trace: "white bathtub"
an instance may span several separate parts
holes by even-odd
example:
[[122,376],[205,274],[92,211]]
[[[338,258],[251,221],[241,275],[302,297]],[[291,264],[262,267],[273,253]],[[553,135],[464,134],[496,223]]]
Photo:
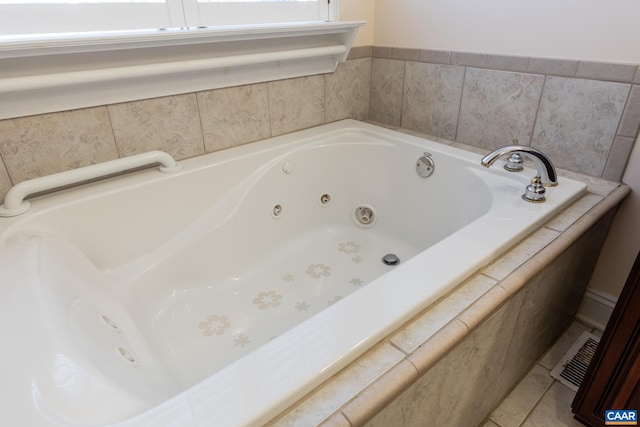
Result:
[[[0,219],[0,331],[3,351],[0,355],[0,410],[3,425],[56,426],[114,425],[121,426],[241,426],[265,423],[442,295],[567,206],[587,189],[584,184],[561,177],[559,186],[548,189],[546,203],[527,203],[520,197],[534,172],[508,173],[498,163],[489,170],[480,166],[480,155],[359,122],[348,120],[180,162],[185,168],[173,176],[147,170],[33,199],[31,212],[18,217]],[[432,154],[436,170],[429,178],[419,178],[414,166],[425,151]],[[363,226],[354,219],[355,208],[365,205],[375,212],[375,222]],[[395,267],[380,262],[386,253],[395,253],[402,261]]]

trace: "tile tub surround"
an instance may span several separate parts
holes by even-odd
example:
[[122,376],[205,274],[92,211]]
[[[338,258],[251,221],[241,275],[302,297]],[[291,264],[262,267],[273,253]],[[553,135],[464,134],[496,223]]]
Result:
[[361,357],[269,423],[270,427],[309,425],[365,426],[372,427],[394,425],[403,426],[478,425],[526,373],[541,355],[571,323],[599,251],[616,209],[630,189],[623,185],[560,170],[560,175],[583,180],[589,185],[589,192],[568,209],[536,231],[510,251],[479,271],[443,298],[384,339]]
[[[337,72],[324,76],[324,92],[318,90],[318,77],[292,79],[290,87],[303,87],[315,99],[312,106],[325,123],[343,118],[372,119],[395,129],[406,121],[412,125],[407,133],[441,134],[454,141],[463,112],[481,114],[471,108],[478,99],[516,99],[517,111],[504,110],[526,126],[486,119],[498,131],[505,128],[533,137],[537,124],[527,121],[533,104],[527,91],[535,86],[542,75],[544,92],[547,80],[557,77],[559,82],[604,82],[606,87],[629,86],[629,93],[620,116],[612,144],[596,146],[601,168],[606,153],[602,178],[619,181],[640,125],[640,69],[624,64],[611,68],[571,61],[470,54],[456,52],[365,47],[352,49],[349,61],[339,64]],[[525,286],[545,266],[572,243],[600,217],[617,205],[629,189],[614,183],[563,170],[564,175],[589,182],[589,193],[568,211],[531,235],[527,240],[457,288],[451,294],[385,340],[274,421],[271,425],[377,425],[374,416],[384,410],[393,401],[402,404],[401,396],[414,382],[419,393],[418,378],[424,374],[424,383],[443,384],[442,377],[453,365],[452,360],[465,361],[468,353],[492,357],[485,349],[476,348],[500,323],[512,319],[513,297],[521,301],[534,290]],[[269,91],[287,81],[265,83],[0,121],[0,200],[14,183],[22,180],[153,149],[163,149],[180,159],[247,143],[274,135],[273,127],[301,129],[310,125],[301,123],[282,105],[269,104]],[[514,354],[513,345],[507,349],[499,378],[494,378],[495,369],[470,374],[479,383],[478,394],[489,380],[499,391],[508,390],[532,362],[533,354],[551,340],[564,320],[563,316],[532,338],[531,351]],[[468,71],[474,77],[478,90],[468,96],[466,110],[460,109]],[[437,97],[438,108],[424,108],[431,116],[423,122],[415,110],[421,108],[421,101]],[[488,149],[476,141],[460,141],[452,144],[484,154]],[[539,327],[544,317],[529,303],[527,313]],[[410,67],[415,88],[409,91],[404,79]],[[526,84],[520,98],[512,96],[521,81]],[[430,81],[436,77],[446,79],[445,86]],[[516,335],[523,343],[527,333]],[[467,121],[468,128],[481,122]],[[153,129],[170,129],[161,134]],[[447,409],[444,397],[438,401]],[[302,94],[289,90],[291,97]],[[441,358],[444,365],[434,369]],[[455,386],[447,386],[450,394]],[[636,70],[631,82],[628,78]]]
[[372,51],[371,98],[369,118],[374,121],[457,141],[490,150],[511,143],[514,138],[521,144],[540,148],[550,156],[557,167],[616,181],[620,180],[640,125],[640,69],[637,64],[623,64],[443,51],[373,46]]
[[470,144],[485,150],[508,144],[515,138],[522,144],[535,146],[547,151],[557,166],[614,181],[620,180],[640,127],[640,67],[632,64],[617,64],[444,51],[365,46],[352,48],[348,59],[331,74],[249,85],[0,121],[0,200],[11,186],[26,179],[154,149],[164,149],[179,160],[346,118],[369,120]]
[[368,117],[370,87],[371,48],[353,48],[349,60],[339,64],[336,72],[331,74],[297,78],[165,97],[12,119],[0,120],[0,201],[12,186],[24,180],[152,150],[164,150],[179,160],[346,118],[362,120]]

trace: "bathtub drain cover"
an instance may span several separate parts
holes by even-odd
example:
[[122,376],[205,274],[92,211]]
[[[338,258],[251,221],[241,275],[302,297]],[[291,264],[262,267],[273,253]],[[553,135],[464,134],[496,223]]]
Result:
[[393,266],[398,265],[400,261],[398,257],[394,254],[386,254],[382,259],[383,263],[387,265]]

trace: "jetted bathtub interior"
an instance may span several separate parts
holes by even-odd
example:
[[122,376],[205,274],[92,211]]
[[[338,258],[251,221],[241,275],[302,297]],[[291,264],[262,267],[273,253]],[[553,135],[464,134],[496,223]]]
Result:
[[[160,418],[170,425],[193,425],[208,419],[217,426],[261,424],[359,355],[381,338],[558,212],[585,191],[585,185],[565,178],[547,193],[547,203],[525,203],[520,196],[534,172],[511,174],[499,168],[481,168],[478,155],[352,120],[348,120],[180,162],[185,168],[171,177],[147,170],[33,199],[31,212],[19,217],[0,219],[0,296],[3,340],[1,402],[3,413],[18,424],[26,419],[32,425],[93,425],[111,423],[151,425]],[[429,151],[436,167],[426,179],[416,172],[416,161]],[[390,252],[400,259],[399,265],[387,265],[381,259]]]

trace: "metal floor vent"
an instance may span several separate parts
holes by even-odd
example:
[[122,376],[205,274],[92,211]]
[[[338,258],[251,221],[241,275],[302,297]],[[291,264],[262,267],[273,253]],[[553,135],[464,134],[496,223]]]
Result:
[[599,341],[598,337],[588,332],[583,332],[582,334],[551,372],[550,375],[571,389],[577,391],[586,373],[588,367],[596,351]]

